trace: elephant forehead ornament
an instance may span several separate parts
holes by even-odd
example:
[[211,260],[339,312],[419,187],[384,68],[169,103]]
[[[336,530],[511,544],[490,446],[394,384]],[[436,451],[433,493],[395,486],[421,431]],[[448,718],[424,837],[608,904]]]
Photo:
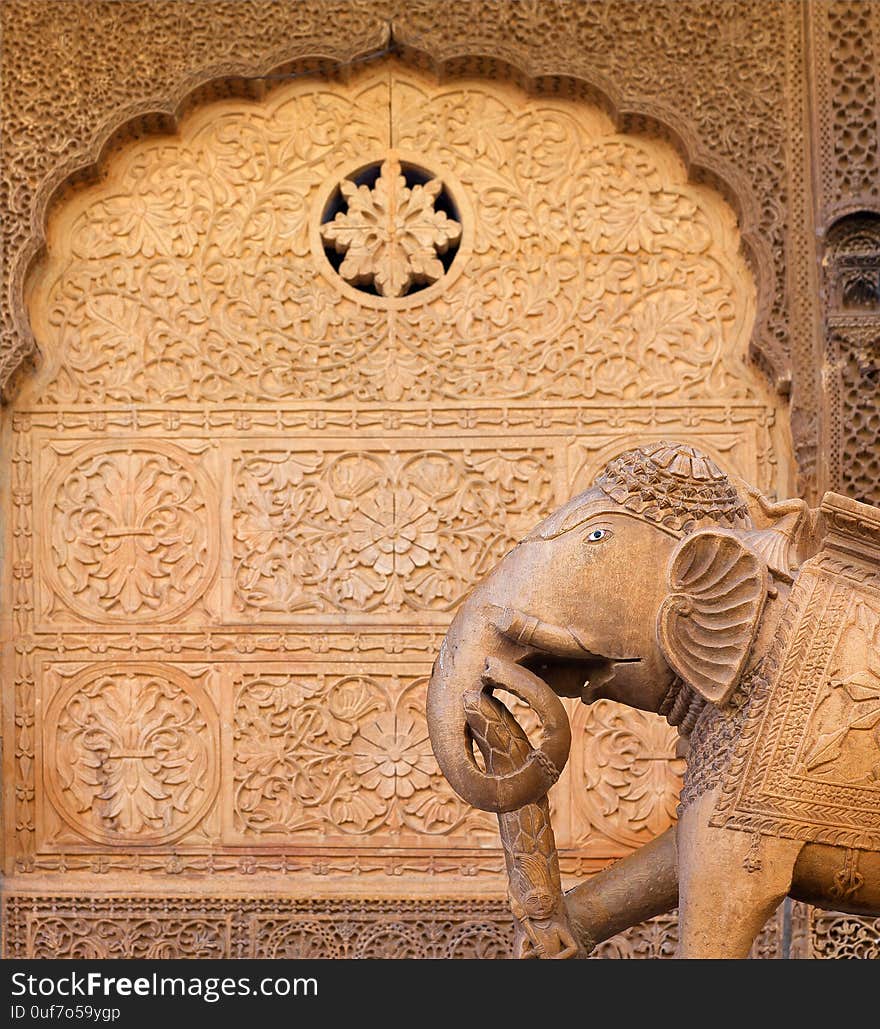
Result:
[[595,480],[595,484],[611,499],[645,518],[682,533],[690,532],[699,525],[714,524],[731,528],[750,528],[751,522],[748,507],[731,481],[711,459],[690,446],[663,442],[629,451],[612,460]]
[[[663,441],[627,451],[610,462],[587,490],[545,519],[507,555],[462,604],[439,651],[428,690],[428,722],[437,762],[457,792],[473,805],[499,814],[519,956],[565,957],[579,954],[624,928],[678,906],[682,956],[744,956],[764,921],[785,895],[856,912],[880,912],[880,511],[829,492],[818,511],[799,500],[772,502],[691,446]],[[546,794],[564,768],[572,738],[562,697],[612,700],[665,715],[690,750],[678,826],[563,896]],[[512,693],[533,708],[541,726],[534,745],[498,696]]]

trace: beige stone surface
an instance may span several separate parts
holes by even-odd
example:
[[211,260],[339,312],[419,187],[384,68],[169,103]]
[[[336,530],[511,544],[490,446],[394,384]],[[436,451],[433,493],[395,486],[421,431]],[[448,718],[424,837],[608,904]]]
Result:
[[[115,871],[138,869],[137,846],[162,844],[185,871],[204,869],[209,851],[234,869],[279,854],[368,855],[381,867],[406,847],[416,865],[408,887],[434,890],[430,861],[493,847],[488,823],[462,806],[436,771],[424,728],[424,686],[435,642],[464,594],[541,515],[587,480],[603,457],[635,437],[686,429],[732,468],[769,486],[788,463],[778,406],[744,360],[755,292],[730,209],[711,190],[691,185],[669,145],[617,134],[607,116],[581,97],[529,95],[517,86],[472,79],[445,84],[391,62],[338,83],[308,78],[275,88],[262,104],[225,100],[193,111],[174,137],[152,136],[125,146],[108,161],[105,176],[58,207],[48,225],[49,255],[29,285],[29,314],[46,361],[14,401],[11,419],[25,537],[10,542],[31,556],[33,577],[9,581],[19,638],[33,634],[33,649],[14,658],[19,680],[33,679],[34,729],[39,745],[33,827],[16,835],[12,860],[49,873],[63,861],[87,867],[97,847]],[[371,162],[387,169],[390,146],[431,177],[416,217],[447,189],[461,224],[458,252],[423,288],[391,273],[395,290],[368,291],[397,260],[394,213],[375,209],[387,243],[362,253],[358,276],[333,267],[326,251],[329,199],[348,181],[348,217],[363,219],[384,179],[358,186],[344,176]],[[668,824],[672,805],[633,799],[670,737],[636,716],[615,730],[635,748],[626,776],[602,775],[618,759],[613,747],[560,789],[570,862],[612,855]],[[602,710],[578,731],[602,747]],[[583,779],[591,781],[595,802],[581,801]]]
[[[797,472],[810,491],[852,459],[859,482],[869,473],[870,425],[825,468],[816,332],[819,316],[814,225],[828,227],[844,185],[851,205],[870,202],[874,153],[850,127],[869,122],[875,81],[848,52],[854,13],[866,46],[875,30],[856,3],[813,3],[805,20],[793,5],[745,4],[720,18],[714,3],[657,3],[646,21],[636,5],[369,3],[90,3],[12,0],[3,6],[5,158],[1,176],[5,254],[0,367],[13,403],[4,409],[4,711],[8,946],[18,954],[47,945],[58,953],[86,935],[103,955],[148,945],[176,954],[189,946],[160,915],[168,895],[185,896],[195,927],[223,924],[229,954],[260,940],[253,889],[354,898],[352,912],[367,898],[389,934],[363,946],[401,954],[415,935],[461,920],[463,909],[435,898],[486,893],[483,878],[501,884],[493,833],[438,788],[439,811],[414,811],[427,767],[424,743],[381,769],[370,746],[413,735],[418,696],[456,597],[530,524],[630,442],[673,434],[693,440],[766,489],[784,488]],[[141,152],[180,153],[180,140],[217,99],[258,122],[285,82],[351,101],[363,75],[357,60],[390,47],[404,59],[397,69],[427,95],[467,82],[513,108],[504,130],[524,131],[536,100],[605,126],[625,147],[622,169],[644,154],[662,183],[643,213],[672,189],[694,200],[719,238],[700,252],[657,322],[618,318],[597,391],[586,404],[568,363],[585,345],[601,353],[577,328],[589,303],[594,329],[631,295],[618,275],[565,280],[546,258],[559,227],[537,206],[541,252],[520,251],[518,267],[544,285],[521,306],[522,270],[462,293],[476,215],[468,214],[450,271],[420,293],[390,305],[332,276],[316,220],[295,252],[286,232],[293,202],[316,194],[282,189],[246,226],[261,244],[247,255],[228,242],[211,274],[236,277],[245,305],[231,313],[215,286],[205,322],[194,320],[186,291],[211,286],[206,264],[193,276],[181,249],[232,230],[264,181],[249,168],[167,179],[153,166],[149,211],[125,192],[107,193],[93,263],[68,254],[71,277],[47,286],[44,270],[61,256],[50,235]],[[663,723],[601,703],[574,714],[574,734],[584,742],[558,789],[565,874],[588,872],[660,832],[673,816],[678,781]],[[351,803],[342,813],[319,796],[286,800],[247,768],[303,744],[343,776]],[[541,152],[527,131],[524,154],[503,140],[481,160],[528,170],[494,205],[517,200],[495,254],[526,234],[521,211],[561,185],[547,180],[530,196]],[[117,785],[59,773],[60,759],[83,756],[82,712],[102,718],[104,761]],[[295,563],[314,543],[319,566],[267,576],[259,541],[272,534]],[[356,680],[363,702],[339,739],[332,723],[293,724],[299,711],[349,710]],[[170,732],[158,762],[136,712],[157,702]],[[322,180],[322,201],[361,163],[361,136]],[[674,309],[683,299],[713,313],[710,333],[692,338]],[[792,416],[744,363],[749,352],[777,384],[793,380]],[[561,344],[546,367],[518,364],[516,352],[553,334]],[[633,953],[664,952],[673,929],[662,920],[633,941]],[[443,154],[432,170],[464,211],[470,194]],[[284,518],[304,494],[338,507],[295,526]],[[296,138],[264,140],[269,173],[305,143]],[[89,894],[95,915],[81,920],[55,900],[68,888]],[[493,345],[517,317],[524,333],[479,362],[478,333]],[[420,157],[379,133],[370,160]],[[650,382],[637,396],[619,396],[633,359]],[[638,342],[647,328],[670,347],[671,367]],[[321,569],[344,547],[363,548],[324,583]],[[647,270],[641,241],[624,255],[637,277]],[[345,455],[369,469],[370,484],[351,482]],[[166,224],[180,188],[188,196],[174,232]],[[400,846],[435,818],[429,844]],[[455,292],[464,315],[450,326],[445,298]],[[194,790],[178,778],[190,761],[200,774]],[[366,512],[349,530],[341,501]],[[331,367],[315,357],[314,344],[334,347]],[[467,345],[480,381],[461,375]],[[428,893],[408,914],[395,898]],[[302,266],[321,268],[303,287],[294,274]],[[44,319],[44,340],[32,335],[31,316]],[[562,284],[560,310],[545,292]],[[292,358],[284,336],[305,342]]]

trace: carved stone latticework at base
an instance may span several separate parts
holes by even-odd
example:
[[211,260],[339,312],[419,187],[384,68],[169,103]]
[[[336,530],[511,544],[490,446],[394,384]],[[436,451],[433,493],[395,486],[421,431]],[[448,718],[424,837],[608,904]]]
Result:
[[[8,893],[3,904],[4,958],[128,959],[133,958],[476,958],[487,959],[508,958],[512,955],[513,931],[507,900],[465,899],[429,899],[418,901],[359,899],[307,900],[276,896],[169,895],[161,897],[98,894],[83,896]],[[784,907],[770,919],[752,948],[752,958],[875,958],[880,956],[879,920],[821,911],[794,903],[789,928]],[[679,939],[675,912],[634,927],[603,943],[591,954],[592,959],[673,959]]]
[[[159,898],[120,896],[90,898],[85,902],[62,896],[12,895],[6,899],[4,910],[5,957],[18,958],[128,959],[133,958],[456,958],[485,959],[508,958],[512,955],[512,925],[506,900],[381,901],[377,900],[296,900],[247,896],[190,898],[178,896]],[[677,942],[677,923],[674,913],[636,927],[602,944],[592,956],[596,959],[673,958]],[[781,912],[770,921],[756,943],[753,957],[779,957],[782,929]]]
[[792,907],[790,957],[805,959],[880,959],[880,919],[821,910],[795,903]]

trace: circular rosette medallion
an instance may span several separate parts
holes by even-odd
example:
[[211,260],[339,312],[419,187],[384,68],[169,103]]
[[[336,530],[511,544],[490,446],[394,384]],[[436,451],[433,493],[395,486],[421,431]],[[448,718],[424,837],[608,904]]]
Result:
[[206,588],[215,570],[217,559],[217,510],[208,500],[212,492],[193,458],[180,448],[168,444],[141,442],[96,444],[85,447],[60,465],[47,486],[47,514],[50,543],[46,558],[48,580],[70,609],[87,620],[138,622],[175,617],[192,604]]
[[215,708],[201,686],[180,670],[150,663],[85,669],[62,686],[49,705],[46,721],[47,790],[54,805],[71,827],[86,838],[108,845],[159,844],[179,838],[204,818],[217,792],[219,772],[216,759],[218,730]]
[[358,163],[325,184],[315,205],[312,223],[312,249],[319,266],[347,296],[363,305],[387,309],[404,308],[430,301],[460,273],[464,256],[470,249],[469,216],[464,213],[461,188],[450,172],[437,173],[423,158],[391,152],[380,159]]

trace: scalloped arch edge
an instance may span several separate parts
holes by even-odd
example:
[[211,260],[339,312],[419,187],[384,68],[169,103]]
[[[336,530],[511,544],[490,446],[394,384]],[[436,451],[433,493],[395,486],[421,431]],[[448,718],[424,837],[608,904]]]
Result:
[[[46,254],[46,230],[49,214],[71,188],[99,180],[101,168],[113,150],[139,135],[174,134],[185,116],[200,105],[229,96],[259,102],[271,89],[271,81],[302,75],[345,75],[354,65],[394,55],[411,67],[429,69],[440,79],[501,72],[529,93],[557,92],[562,82],[575,86],[608,114],[619,133],[663,139],[682,157],[688,181],[715,189],[733,210],[738,220],[743,253],[756,281],[757,307],[748,355],[778,394],[788,394],[791,383],[790,360],[768,330],[774,279],[771,249],[757,227],[758,204],[747,184],[729,163],[715,158],[701,147],[698,135],[679,114],[657,100],[625,98],[604,75],[537,61],[530,66],[469,46],[434,55],[407,40],[407,32],[398,33],[390,21],[371,39],[355,40],[347,51],[323,41],[302,41],[282,54],[276,51],[257,62],[213,65],[189,76],[166,100],[144,100],[126,106],[100,125],[85,151],[58,165],[36,190],[30,221],[32,233],[11,261],[9,301],[18,343],[13,353],[0,355],[0,397],[4,403],[12,399],[23,376],[39,360],[39,349],[31,329],[25,303],[25,287],[32,270]],[[492,66],[479,71],[480,61]]]

